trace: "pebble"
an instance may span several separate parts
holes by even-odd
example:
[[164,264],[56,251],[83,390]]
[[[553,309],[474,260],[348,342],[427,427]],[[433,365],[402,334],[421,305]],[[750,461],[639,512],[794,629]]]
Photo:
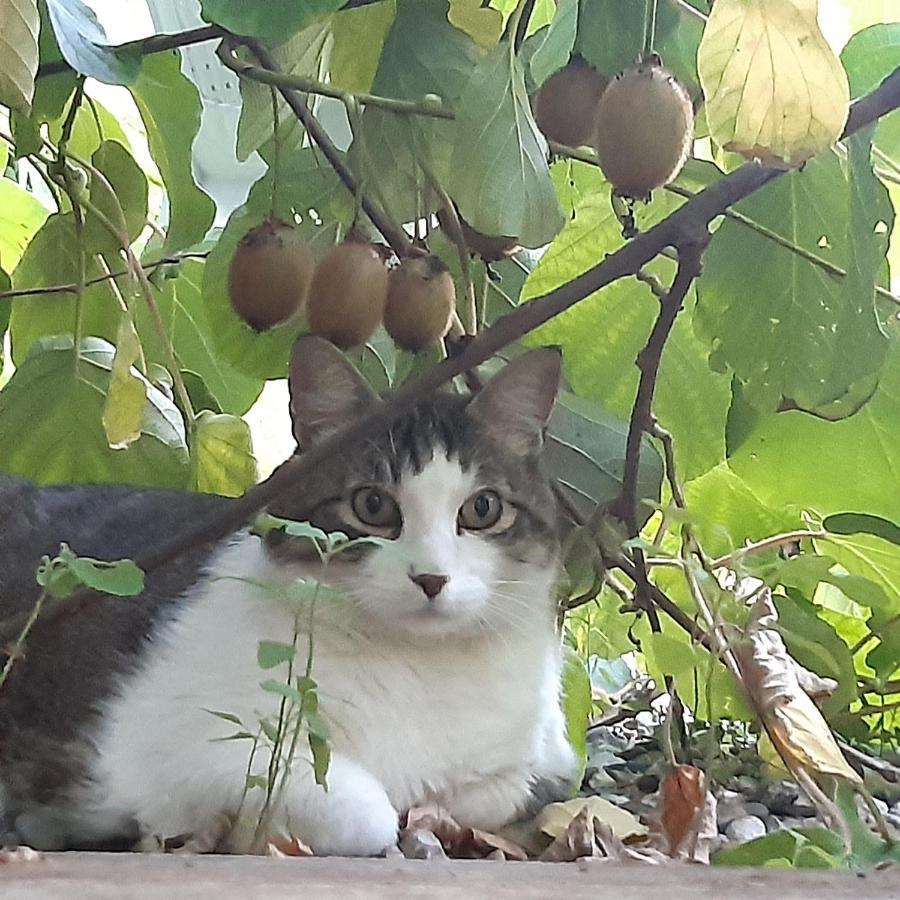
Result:
[[768,786],[764,795],[764,801],[769,810],[776,815],[797,815],[792,811],[799,797],[799,787],[791,781],[780,781]]
[[406,858],[423,860],[446,859],[446,854],[439,840],[429,829],[416,829],[404,833],[400,840],[400,848]]
[[735,842],[743,843],[765,835],[767,831],[765,822],[760,817],[749,815],[745,815],[730,822],[725,830],[726,837]]
[[717,807],[717,822],[720,830],[724,830],[733,821],[744,817],[748,815],[745,803],[739,795],[720,797]]
[[745,804],[746,814],[758,817],[764,819],[770,814],[769,808],[763,803],[754,801],[750,801]]

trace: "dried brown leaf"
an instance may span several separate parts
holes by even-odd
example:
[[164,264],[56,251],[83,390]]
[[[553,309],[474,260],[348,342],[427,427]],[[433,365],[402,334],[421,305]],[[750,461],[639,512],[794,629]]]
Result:
[[497,850],[501,851],[507,859],[525,861],[529,854],[520,846],[513,841],[502,836],[478,829],[463,827],[443,808],[436,804],[429,804],[424,806],[411,808],[407,813],[406,824],[400,836],[417,831],[429,831],[437,837],[448,855],[460,858],[483,858]]
[[550,804],[543,809],[536,819],[536,823],[543,832],[555,838],[564,833],[573,819],[586,809],[590,817],[597,818],[608,824],[613,832],[620,838],[646,835],[647,829],[631,813],[618,807],[601,797],[593,796],[576,798],[567,801]]
[[315,855],[311,848],[297,837],[277,837],[267,843],[264,855],[277,858],[298,857],[311,857]]
[[704,806],[707,791],[705,774],[698,768],[686,765],[677,765],[665,778],[660,788],[659,811],[659,820],[663,834],[666,838],[670,855],[674,855],[694,830]]

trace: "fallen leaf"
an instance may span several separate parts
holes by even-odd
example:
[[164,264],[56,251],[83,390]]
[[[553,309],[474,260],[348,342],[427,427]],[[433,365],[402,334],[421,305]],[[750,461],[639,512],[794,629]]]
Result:
[[572,820],[586,808],[590,817],[599,819],[609,825],[613,833],[622,838],[645,835],[648,829],[637,820],[631,813],[616,806],[604,798],[593,796],[577,798],[550,804],[543,809],[537,818],[536,823],[543,832],[554,838],[565,832]]
[[844,778],[855,784],[861,784],[861,779],[845,760],[828,725],[813,701],[801,686],[797,665],[788,653],[781,637],[774,627],[778,616],[769,592],[764,592],[753,605],[745,634],[746,639],[734,648],[744,685],[765,723],[772,741],[788,768],[802,768],[810,774],[820,773]]
[[703,771],[695,767],[687,765],[677,765],[665,778],[660,788],[659,819],[663,834],[667,840],[669,854],[674,856],[689,835],[694,829],[704,805],[707,793],[706,779]]
[[592,815],[588,806],[584,806],[570,821],[564,831],[559,834],[539,858],[543,862],[572,862],[586,859],[607,860],[633,863],[658,864],[670,861],[664,854],[652,847],[643,847],[627,846],[607,823]]
[[0,865],[27,862],[33,862],[42,859],[42,855],[39,851],[27,846],[16,846],[16,847],[0,849]]
[[419,830],[430,832],[437,837],[447,854],[459,858],[483,858],[497,850],[502,852],[505,858],[522,861],[529,859],[527,851],[513,841],[494,833],[462,826],[442,807],[436,804],[429,804],[424,806],[411,808],[407,813],[405,826],[401,832],[401,842],[405,835]]
[[277,858],[298,857],[310,857],[314,856],[312,849],[297,837],[277,837],[269,842],[268,841],[264,855]]

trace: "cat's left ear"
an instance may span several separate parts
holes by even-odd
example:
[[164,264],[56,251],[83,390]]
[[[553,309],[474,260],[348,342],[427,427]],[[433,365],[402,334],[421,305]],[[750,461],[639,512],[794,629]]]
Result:
[[290,409],[294,436],[300,448],[305,449],[328,436],[363,415],[379,402],[378,396],[354,367],[333,344],[322,338],[310,335],[298,338],[293,350],[289,374]]
[[542,445],[544,432],[554,407],[559,392],[562,370],[562,356],[559,348],[547,347],[530,351],[514,359],[485,386],[471,401],[469,410],[493,438],[521,456],[538,451]]

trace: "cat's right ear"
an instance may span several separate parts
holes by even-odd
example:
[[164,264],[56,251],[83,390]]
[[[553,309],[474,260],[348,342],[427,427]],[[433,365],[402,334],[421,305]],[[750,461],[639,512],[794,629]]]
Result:
[[352,365],[330,341],[310,335],[299,338],[293,349],[289,375],[290,408],[294,436],[301,451],[322,440],[367,412],[380,401],[377,395]]

